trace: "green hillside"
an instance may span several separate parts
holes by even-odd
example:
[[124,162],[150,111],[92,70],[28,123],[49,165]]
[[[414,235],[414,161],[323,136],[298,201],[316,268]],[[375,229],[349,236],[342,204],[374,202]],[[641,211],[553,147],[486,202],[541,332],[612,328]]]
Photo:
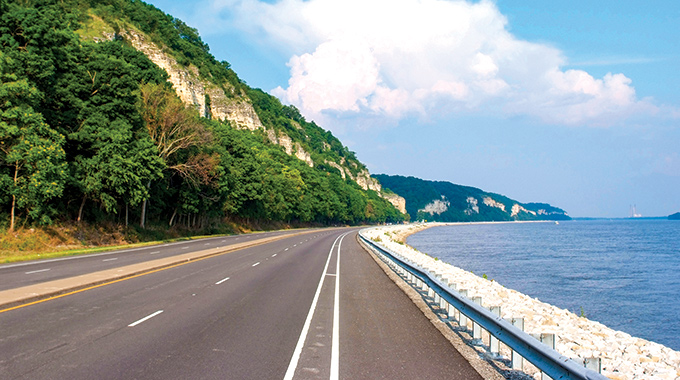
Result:
[[243,82],[225,61],[216,61],[194,28],[142,1],[120,0],[0,1],[0,227],[9,228],[74,221],[170,227],[207,228],[226,222],[278,221],[293,224],[351,224],[401,221],[404,216],[380,195],[380,185],[372,182],[364,165],[329,132],[304,119],[296,109]]
[[458,185],[449,182],[439,181],[428,181],[413,177],[395,176],[381,174],[373,176],[380,181],[383,186],[405,198],[406,202],[406,210],[412,220],[421,220],[449,222],[494,221],[529,220],[566,220],[570,218],[565,211],[547,204],[539,203],[521,203],[499,194],[489,193],[477,188]]

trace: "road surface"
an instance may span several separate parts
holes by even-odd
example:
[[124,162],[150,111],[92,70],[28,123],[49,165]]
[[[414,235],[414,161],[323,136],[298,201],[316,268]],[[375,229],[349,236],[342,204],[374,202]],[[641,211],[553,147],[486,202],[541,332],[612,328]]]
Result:
[[[356,241],[356,228],[315,231],[185,264],[19,308],[0,310],[0,379],[402,379],[482,379],[468,363],[386,275]],[[83,267],[87,261],[72,260],[63,266]],[[135,254],[150,256],[150,250]],[[202,249],[198,240],[195,247],[187,249]],[[70,269],[80,274],[85,269]]]

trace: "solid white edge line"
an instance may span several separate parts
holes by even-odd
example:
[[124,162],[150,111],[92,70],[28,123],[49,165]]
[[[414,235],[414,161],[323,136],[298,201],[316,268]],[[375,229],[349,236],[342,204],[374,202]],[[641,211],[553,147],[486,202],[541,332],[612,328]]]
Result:
[[341,245],[344,238],[348,233],[345,233],[340,240],[338,244],[337,257],[336,271],[333,318],[332,341],[331,357],[330,380],[339,380],[339,293],[340,271],[340,257]]
[[230,277],[227,277],[215,283],[215,285],[219,285],[230,279]]
[[342,236],[338,236],[331,247],[327,260],[314,297],[312,303],[296,346],[293,353],[292,357],[283,380],[292,380],[294,376],[304,343],[306,339],[319,296],[323,285],[335,244]]
[[128,327],[133,327],[149,319],[154,317],[159,314],[163,312],[163,310],[160,310],[156,312],[139,320],[128,325]]

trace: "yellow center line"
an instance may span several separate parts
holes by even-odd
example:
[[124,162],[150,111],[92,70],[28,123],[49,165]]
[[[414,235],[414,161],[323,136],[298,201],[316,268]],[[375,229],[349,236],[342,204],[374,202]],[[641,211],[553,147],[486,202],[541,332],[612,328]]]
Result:
[[216,254],[194,259],[189,261],[184,261],[180,263],[165,267],[110,281],[76,290],[27,303],[4,309],[0,309],[0,314],[6,312],[33,305],[61,298],[67,296],[90,290],[108,285],[135,278],[173,268],[198,261],[223,255],[229,253],[248,248],[277,241],[283,239],[293,237],[302,234],[311,232],[310,230],[289,235],[284,235],[272,241],[263,242],[249,246]]
[[31,302],[0,310],[1,313],[37,304],[53,300],[78,293],[112,284],[131,279],[154,273],[199,261],[233,252],[234,251],[230,251],[207,257],[199,258],[194,260],[188,261],[162,268],[153,270],[123,278],[102,283],[62,294]]

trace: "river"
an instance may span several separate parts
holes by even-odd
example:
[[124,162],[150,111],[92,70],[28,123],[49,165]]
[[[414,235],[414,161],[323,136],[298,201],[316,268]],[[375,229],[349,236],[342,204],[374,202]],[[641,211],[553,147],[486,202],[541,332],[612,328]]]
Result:
[[584,220],[536,223],[463,224],[431,228],[408,237],[409,245],[460,268],[471,271],[480,276],[485,275],[505,286],[559,307],[567,309],[618,330],[680,350],[680,221],[620,219],[616,220]]

